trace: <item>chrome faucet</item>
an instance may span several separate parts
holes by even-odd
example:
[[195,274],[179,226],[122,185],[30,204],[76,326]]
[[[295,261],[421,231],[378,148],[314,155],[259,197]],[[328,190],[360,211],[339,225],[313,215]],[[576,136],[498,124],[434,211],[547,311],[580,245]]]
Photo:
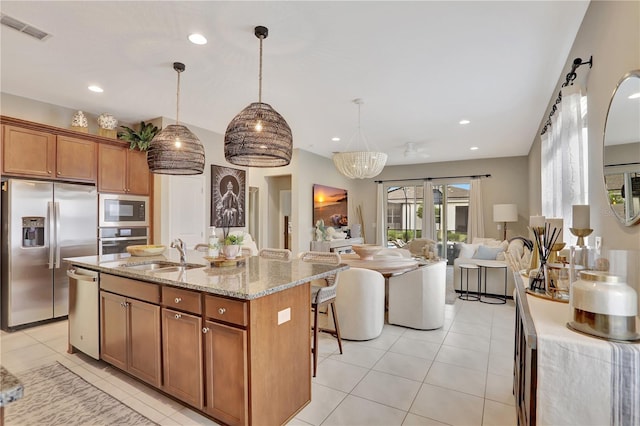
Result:
[[179,238],[172,241],[171,246],[172,248],[176,248],[178,251],[180,255],[180,265],[184,267],[186,264],[185,255],[186,251],[184,242]]

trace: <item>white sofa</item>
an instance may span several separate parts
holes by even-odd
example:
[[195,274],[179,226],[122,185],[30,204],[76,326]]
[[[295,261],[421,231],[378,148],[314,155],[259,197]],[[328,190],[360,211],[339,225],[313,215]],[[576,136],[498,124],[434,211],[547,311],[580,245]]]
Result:
[[[492,239],[474,239],[472,244],[460,243],[460,255],[454,261],[454,279],[453,283],[454,289],[460,291],[462,277],[462,287],[466,289],[467,272],[461,274],[460,264],[471,264],[476,265],[484,260],[490,260],[503,263],[506,268],[507,283],[506,296],[511,298],[515,287],[513,271],[504,257],[503,251],[511,253],[522,269],[528,268],[531,253],[524,239],[519,236],[508,241],[500,241]],[[481,279],[482,291],[488,294],[505,296],[504,277],[504,268],[487,268],[486,275],[486,284],[484,280],[484,268],[468,270],[469,292],[476,292],[478,275],[481,272]],[[496,252],[496,257],[492,259],[488,255]]]

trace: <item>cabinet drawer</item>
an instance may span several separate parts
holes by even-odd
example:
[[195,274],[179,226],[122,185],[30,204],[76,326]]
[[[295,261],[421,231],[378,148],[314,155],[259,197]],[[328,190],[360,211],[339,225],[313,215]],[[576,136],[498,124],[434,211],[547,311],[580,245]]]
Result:
[[122,277],[102,273],[100,276],[100,288],[107,291],[126,296],[145,301],[156,304],[159,304],[160,300],[160,293],[159,286],[155,284],[147,283]]
[[162,304],[165,306],[174,308],[196,314],[201,314],[202,310],[201,305],[201,294],[196,292],[172,287],[164,286],[162,289]]
[[242,326],[246,326],[248,324],[247,317],[247,303],[242,301],[228,299],[216,296],[206,295],[205,298],[205,316],[212,319],[226,322]]

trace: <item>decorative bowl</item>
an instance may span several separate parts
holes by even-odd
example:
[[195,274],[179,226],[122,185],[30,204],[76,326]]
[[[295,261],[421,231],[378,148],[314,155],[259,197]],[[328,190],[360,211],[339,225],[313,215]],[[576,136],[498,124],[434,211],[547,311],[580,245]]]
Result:
[[149,256],[153,256],[161,254],[166,250],[166,246],[162,245],[133,245],[126,248],[127,252],[132,256],[137,256],[142,257]]
[[359,245],[352,245],[352,248],[360,258],[362,260],[372,260],[374,255],[383,248],[378,245],[370,244],[363,244]]

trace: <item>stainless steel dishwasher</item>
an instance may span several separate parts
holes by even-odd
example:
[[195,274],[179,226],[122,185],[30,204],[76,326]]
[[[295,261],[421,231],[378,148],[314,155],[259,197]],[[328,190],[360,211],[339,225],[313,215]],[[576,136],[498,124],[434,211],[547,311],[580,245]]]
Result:
[[68,316],[69,326],[69,344],[78,350],[96,359],[100,359],[99,356],[99,273],[95,271],[84,269],[72,265],[67,271],[67,275],[69,278],[69,312]]

